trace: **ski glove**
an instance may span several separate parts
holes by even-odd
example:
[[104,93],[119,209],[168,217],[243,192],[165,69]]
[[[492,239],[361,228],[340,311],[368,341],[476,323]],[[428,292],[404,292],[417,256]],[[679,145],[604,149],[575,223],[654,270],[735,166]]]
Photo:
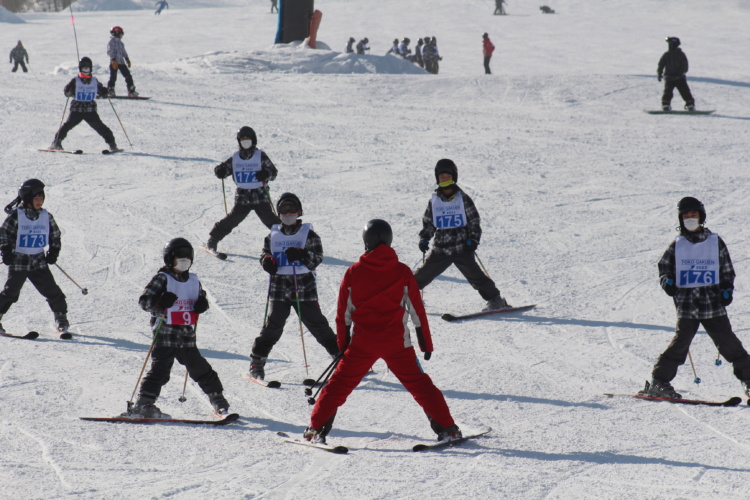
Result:
[[156,306],[161,309],[167,309],[173,306],[177,299],[177,295],[171,292],[167,291],[162,294],[156,302]]
[[431,359],[432,352],[425,352],[424,355],[424,360],[426,361]]
[[662,75],[660,74],[656,76],[658,77],[657,78],[660,83],[662,80]]
[[261,262],[263,269],[272,276],[276,274],[278,267],[273,257],[268,254]]
[[270,175],[269,171],[263,170],[259,170],[255,175],[256,179],[260,182],[265,182],[269,179]]
[[52,247],[47,253],[45,257],[45,262],[49,265],[54,265],[58,259],[59,251],[61,251],[57,248],[52,249]]
[[423,254],[427,252],[429,249],[429,241],[425,239],[421,239],[419,243],[419,249]]
[[131,61],[128,59],[126,59],[126,63],[129,69],[131,66]]
[[301,248],[295,247],[291,247],[286,249],[284,253],[286,254],[288,261],[293,262],[297,261],[301,261],[305,256],[305,250]]
[[479,241],[472,239],[467,239],[465,243],[465,247],[467,252],[475,252],[479,244]]
[[196,301],[193,306],[193,312],[198,314],[202,314],[208,310],[209,306],[209,302],[205,296],[201,295]]
[[733,288],[728,288],[720,290],[721,294],[721,298],[720,299],[722,306],[727,306],[731,304],[733,299]]
[[661,278],[660,284],[663,289],[667,295],[671,297],[676,294],[677,288],[674,283],[674,279],[666,275]]
[[14,254],[10,246],[4,246],[1,250],[2,256],[2,260],[3,264],[10,266],[14,263]]
[[116,71],[117,70],[119,66],[117,60],[115,59],[113,59],[111,63],[111,67]]

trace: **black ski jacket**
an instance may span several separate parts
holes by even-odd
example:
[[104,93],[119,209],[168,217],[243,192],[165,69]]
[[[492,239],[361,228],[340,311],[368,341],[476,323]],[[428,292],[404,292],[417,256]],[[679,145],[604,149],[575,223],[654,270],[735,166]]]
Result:
[[688,60],[686,56],[679,47],[669,50],[663,54],[659,61],[657,71],[657,75],[661,76],[663,74],[667,81],[671,81],[683,78],[688,71]]

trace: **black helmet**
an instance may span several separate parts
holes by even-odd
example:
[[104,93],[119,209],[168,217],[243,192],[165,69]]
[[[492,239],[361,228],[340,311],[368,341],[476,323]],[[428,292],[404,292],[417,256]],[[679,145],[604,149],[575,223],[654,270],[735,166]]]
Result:
[[488,33],[485,32],[482,36],[483,39],[487,39],[488,37]]
[[294,194],[290,192],[284,192],[279,198],[276,206],[278,214],[284,213],[288,213],[288,209],[282,212],[281,205],[292,205],[295,211],[299,213],[300,217],[303,213],[302,210],[302,206],[300,201],[298,197]]
[[399,40],[398,39],[394,39],[393,42],[393,44],[398,44],[399,42]]
[[33,198],[40,194],[44,197],[44,183],[38,179],[33,178],[25,181],[19,189],[18,193],[22,206],[31,205]]
[[369,220],[363,229],[362,236],[366,251],[371,251],[381,244],[391,246],[393,235],[391,227],[385,220],[379,219]]
[[403,40],[403,43],[407,45],[410,43],[410,39],[407,37],[406,36]]
[[362,40],[365,44],[369,43],[369,39],[366,37]]
[[349,42],[352,43],[350,42],[355,42],[355,41],[354,37],[350,37]]
[[684,197],[679,201],[677,206],[678,210],[678,218],[681,228],[684,228],[682,215],[689,211],[698,211],[700,215],[699,220],[699,224],[703,224],[706,219],[706,212],[703,203],[694,197]]
[[[79,62],[79,76],[83,77],[90,78],[91,76],[93,65],[91,59],[88,57],[83,57]],[[86,73],[83,68],[87,68],[88,72]]]
[[163,250],[163,258],[165,265],[172,268],[177,250],[182,249],[186,249],[188,253],[184,256],[191,259],[191,261],[194,260],[194,251],[192,246],[189,241],[182,237],[178,237],[171,240],[166,244]]
[[664,40],[666,40],[670,47],[679,47],[681,43],[680,39],[677,37],[668,37]]
[[252,139],[252,147],[255,147],[257,144],[257,137],[255,131],[251,127],[247,126],[243,126],[238,130],[236,138],[241,148],[240,139],[244,137]]
[[449,173],[452,175],[454,183],[457,183],[457,179],[458,175],[457,168],[455,164],[452,160],[448,159],[441,159],[436,163],[435,170],[435,174],[436,182],[439,183],[438,176],[442,173]]

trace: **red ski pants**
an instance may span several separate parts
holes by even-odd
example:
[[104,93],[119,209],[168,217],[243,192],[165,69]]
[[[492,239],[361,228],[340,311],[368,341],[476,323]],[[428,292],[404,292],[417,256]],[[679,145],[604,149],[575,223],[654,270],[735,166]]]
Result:
[[383,359],[388,367],[429,416],[444,429],[455,424],[443,395],[427,374],[423,372],[419,364],[413,347],[400,349],[396,352],[384,353],[360,350],[351,345],[345,352],[334,373],[327,384],[321,391],[311,415],[311,427],[320,430],[345,402],[348,396],[356,387],[378,359]]

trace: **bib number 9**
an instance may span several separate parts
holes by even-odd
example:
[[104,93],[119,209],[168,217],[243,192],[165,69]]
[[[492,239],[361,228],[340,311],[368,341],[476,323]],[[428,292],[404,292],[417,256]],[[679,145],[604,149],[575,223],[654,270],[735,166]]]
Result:
[[175,325],[194,325],[196,322],[198,316],[195,312],[191,311],[173,311],[170,315],[170,324]]

